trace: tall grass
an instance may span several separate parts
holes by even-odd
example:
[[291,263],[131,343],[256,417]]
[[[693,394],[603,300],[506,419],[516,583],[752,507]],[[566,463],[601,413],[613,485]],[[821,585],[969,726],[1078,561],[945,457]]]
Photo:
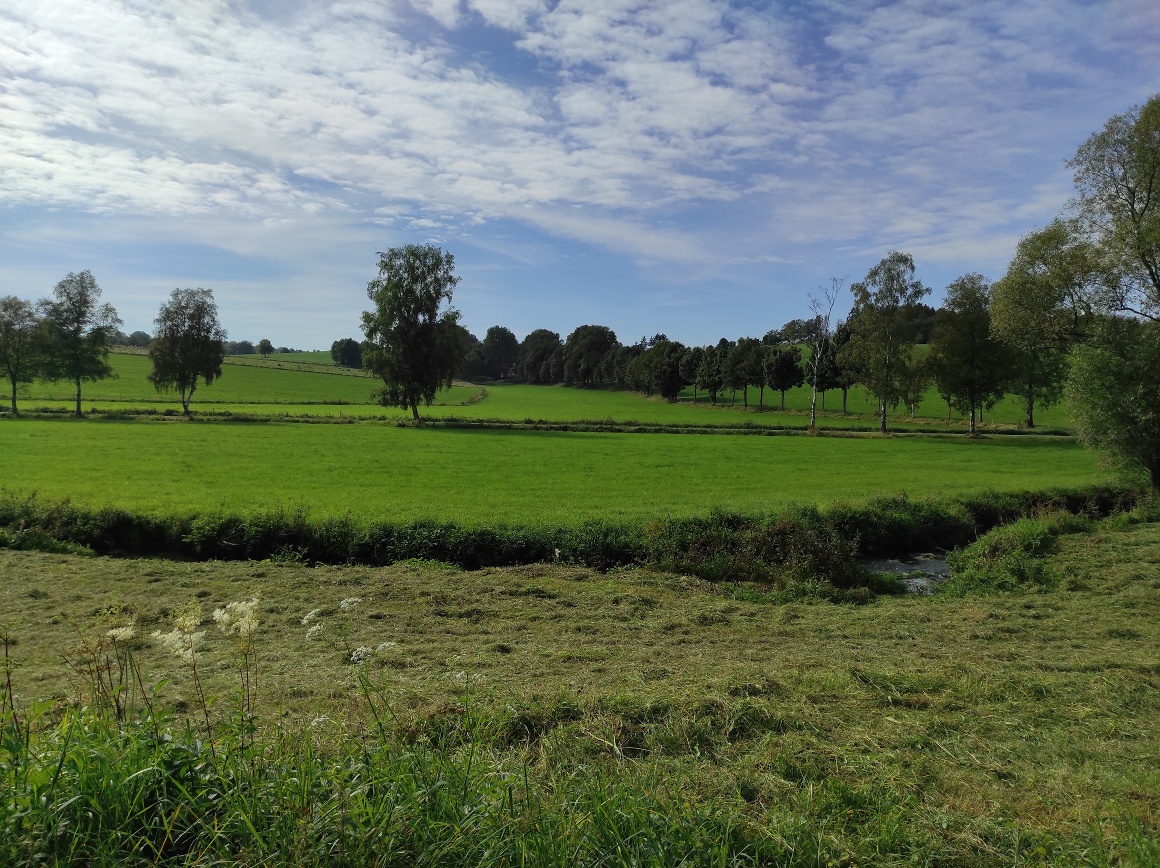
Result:
[[200,559],[241,560],[290,559],[307,563],[384,565],[412,559],[437,560],[467,569],[561,561],[603,570],[618,566],[647,565],[717,581],[755,581],[775,585],[845,590],[870,585],[874,579],[859,568],[856,558],[960,547],[999,525],[1049,510],[1096,517],[1131,509],[1143,493],[1129,488],[1095,487],[1082,489],[1016,493],[990,493],[947,499],[878,498],[859,505],[834,505],[827,509],[791,506],[776,512],[752,514],[716,511],[701,517],[669,518],[648,523],[589,520],[564,525],[530,524],[475,526],[429,520],[406,522],[364,522],[350,516],[313,519],[303,510],[275,510],[242,514],[152,515],[110,507],[97,509],[0,491],[0,546],[15,540],[41,540],[35,548],[80,546],[102,554],[160,554]]

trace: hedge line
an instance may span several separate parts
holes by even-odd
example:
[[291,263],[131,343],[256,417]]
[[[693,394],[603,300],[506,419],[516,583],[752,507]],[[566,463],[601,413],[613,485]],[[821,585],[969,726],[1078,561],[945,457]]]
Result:
[[1050,510],[1098,517],[1133,508],[1146,494],[1140,489],[1101,486],[1090,488],[1012,493],[989,492],[954,498],[911,500],[904,495],[830,507],[794,506],[758,516],[716,510],[702,517],[662,518],[645,524],[592,520],[566,525],[471,526],[442,521],[364,521],[353,516],[313,518],[303,509],[281,509],[243,514],[158,515],[134,513],[117,507],[95,508],[0,490],[0,545],[17,548],[22,537],[34,533],[102,554],[171,556],[196,559],[249,560],[288,558],[310,563],[384,565],[414,558],[437,560],[468,569],[561,561],[603,570],[619,566],[646,565],[714,580],[765,581],[779,586],[796,581],[824,581],[839,589],[866,585],[867,577],[856,562],[859,557],[893,555],[966,545],[993,527]]

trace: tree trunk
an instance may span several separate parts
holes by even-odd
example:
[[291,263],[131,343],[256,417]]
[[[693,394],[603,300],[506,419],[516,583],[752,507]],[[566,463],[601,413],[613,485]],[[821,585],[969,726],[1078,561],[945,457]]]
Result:
[[843,416],[847,415],[847,407],[848,387],[844,386],[842,388],[842,414]]
[[82,416],[81,395],[81,381],[78,376],[76,380],[75,414],[78,418]]
[[969,432],[969,436],[973,438],[976,436],[976,422],[975,407],[973,403],[972,403],[970,411]]
[[759,407],[763,408],[763,401],[764,385],[759,386]]
[[17,402],[17,383],[15,377],[11,381],[11,408],[13,416],[18,415]]
[[1033,385],[1029,383],[1026,399],[1026,428],[1034,428],[1034,400]]
[[416,402],[411,402],[411,408],[413,416],[414,421],[419,421],[419,415]]
[[948,398],[947,403],[948,410],[947,421],[949,424],[952,420],[952,406],[950,401]]
[[694,393],[693,400],[694,406],[697,402],[697,387],[695,383],[694,386]]
[[[816,378],[812,390],[810,414],[810,427],[812,428],[816,427],[816,415],[817,395]],[[784,409],[784,393],[783,395],[783,411]],[[824,396],[823,398],[823,406],[824,404]]]
[[887,407],[885,401],[879,401],[880,406],[879,410],[880,418],[880,433],[885,434],[887,433]]
[[[781,410],[784,411],[785,409],[785,405],[784,400],[785,396],[785,392],[783,389],[781,392]],[[812,421],[811,424],[812,426]]]
[[747,401],[748,391],[748,383],[743,388],[743,407],[747,409],[748,405]]
[[826,410],[825,403],[825,398],[826,392],[822,390],[821,395],[821,408],[823,412]]

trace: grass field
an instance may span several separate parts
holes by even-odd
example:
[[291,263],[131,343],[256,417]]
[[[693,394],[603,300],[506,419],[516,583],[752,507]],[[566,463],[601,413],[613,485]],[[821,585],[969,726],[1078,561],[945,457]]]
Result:
[[[482,394],[478,387],[457,386],[440,394],[435,405],[420,412],[434,418],[454,415],[472,419],[567,421],[584,420],[634,421],[649,424],[718,425],[751,424],[803,427],[808,424],[809,391],[801,387],[786,394],[786,413],[778,412],[779,396],[767,389],[765,408],[757,408],[758,393],[752,389],[750,410],[746,411],[738,394],[735,405],[727,393],[714,408],[702,394],[694,406],[690,389],[675,404],[629,392],[547,386],[488,384],[485,398],[466,404]],[[328,354],[306,353],[272,357],[238,356],[227,358],[222,377],[210,386],[199,386],[192,407],[195,413],[229,412],[234,414],[343,416],[401,419],[410,417],[408,411],[371,404],[370,395],[378,381],[362,372],[330,365]],[[115,410],[180,408],[176,395],[159,394],[145,378],[151,368],[146,355],[115,353],[109,358],[119,377],[82,386],[85,409]],[[877,427],[874,407],[860,387],[850,391],[847,416],[840,415],[841,393],[830,393],[821,424],[828,427]],[[73,406],[69,384],[37,382],[20,398],[24,409],[70,410]],[[932,390],[915,419],[904,411],[891,413],[892,424],[936,430],[947,426],[946,406]],[[1016,399],[1009,397],[985,416],[987,425],[1017,426],[1024,417]],[[1037,425],[1047,428],[1070,426],[1064,407],[1055,407],[1037,413]],[[961,414],[955,414],[950,426],[958,430],[964,426]]]
[[716,506],[755,512],[792,502],[822,504],[906,491],[913,496],[994,489],[1006,491],[1092,484],[1106,479],[1093,456],[1069,438],[997,437],[970,442],[963,438],[899,437],[758,437],[409,429],[370,425],[217,424],[153,421],[7,419],[0,422],[0,478],[9,489],[148,511],[247,510],[282,505],[308,507],[316,516],[351,513],[365,518],[453,518],[467,524],[571,521],[591,517],[642,518],[703,513]]
[[[85,679],[69,668],[113,626],[137,623],[131,648],[160,709],[202,727],[191,671],[147,635],[170,629],[169,613],[196,600],[207,622],[198,662],[223,752],[196,760],[210,801],[181,796],[186,821],[211,808],[193,859],[357,864],[345,850],[389,864],[520,864],[600,864],[745,864],[965,866],[1156,865],[1160,849],[1160,526],[1108,522],[1094,533],[1063,537],[1049,562],[1065,581],[1041,593],[882,598],[867,606],[771,605],[739,591],[675,576],[630,571],[607,575],[554,565],[463,573],[425,562],[375,569],[101,559],[0,551],[0,618],[14,638],[16,706],[42,700],[93,701]],[[133,796],[154,768],[132,748],[147,728],[102,743],[99,728],[87,723],[62,750],[44,710],[48,773],[61,755],[60,792],[44,806],[34,795],[0,846],[25,857],[23,831],[67,819],[82,847],[125,853],[151,821],[159,843],[181,816],[153,810],[157,795]],[[249,747],[226,727],[238,679],[236,643],[207,620],[214,607],[258,595],[258,744]],[[366,683],[393,709],[380,731],[362,695]],[[703,855],[690,842],[690,829],[708,836]],[[214,791],[221,766],[235,783]],[[559,846],[553,859],[534,847]],[[602,852],[606,834],[621,842]]]

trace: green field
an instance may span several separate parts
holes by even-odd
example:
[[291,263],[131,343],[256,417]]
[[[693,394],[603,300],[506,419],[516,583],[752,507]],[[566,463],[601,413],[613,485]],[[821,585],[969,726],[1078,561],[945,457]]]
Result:
[[10,489],[98,504],[113,503],[138,510],[195,511],[210,509],[246,510],[281,505],[308,507],[316,513],[400,518],[439,517],[470,523],[561,521],[600,516],[641,518],[703,513],[716,506],[745,511],[765,510],[791,502],[825,503],[907,491],[911,496],[996,489],[1005,491],[1091,484],[1105,479],[1093,456],[1069,438],[997,437],[973,441],[951,437],[850,437],[600,434],[495,430],[409,429],[378,425],[313,425],[266,423],[197,423],[154,421],[9,419],[0,422],[0,477]]
[[[453,416],[474,419],[565,422],[584,420],[713,426],[751,424],[802,427],[808,424],[809,391],[801,387],[786,394],[787,413],[779,412],[779,394],[766,390],[764,409],[757,406],[758,394],[752,389],[750,410],[743,409],[741,396],[723,395],[715,407],[702,394],[695,405],[689,389],[674,403],[629,392],[552,386],[489,384],[484,391],[474,386],[457,386],[440,393],[435,405],[421,410],[422,415],[435,418]],[[222,377],[210,386],[199,386],[192,405],[194,413],[342,416],[406,419],[410,412],[371,403],[370,394],[379,382],[360,371],[336,367],[307,353],[280,357],[237,356],[227,358]],[[82,385],[85,410],[180,409],[176,394],[158,394],[146,378],[151,366],[145,355],[117,353],[109,356],[118,378]],[[820,424],[825,427],[877,427],[874,407],[860,387],[850,391],[847,417],[840,414],[841,393],[830,392]],[[20,399],[24,410],[47,409],[59,411],[73,409],[70,384],[38,382],[26,389]],[[946,405],[932,391],[913,419],[904,411],[891,413],[891,424],[936,430],[948,427]],[[1024,417],[1016,399],[1009,397],[985,416],[987,424],[1018,425]],[[1039,427],[1069,427],[1065,408],[1056,407],[1036,413]],[[962,429],[962,415],[955,413],[949,427]]]

